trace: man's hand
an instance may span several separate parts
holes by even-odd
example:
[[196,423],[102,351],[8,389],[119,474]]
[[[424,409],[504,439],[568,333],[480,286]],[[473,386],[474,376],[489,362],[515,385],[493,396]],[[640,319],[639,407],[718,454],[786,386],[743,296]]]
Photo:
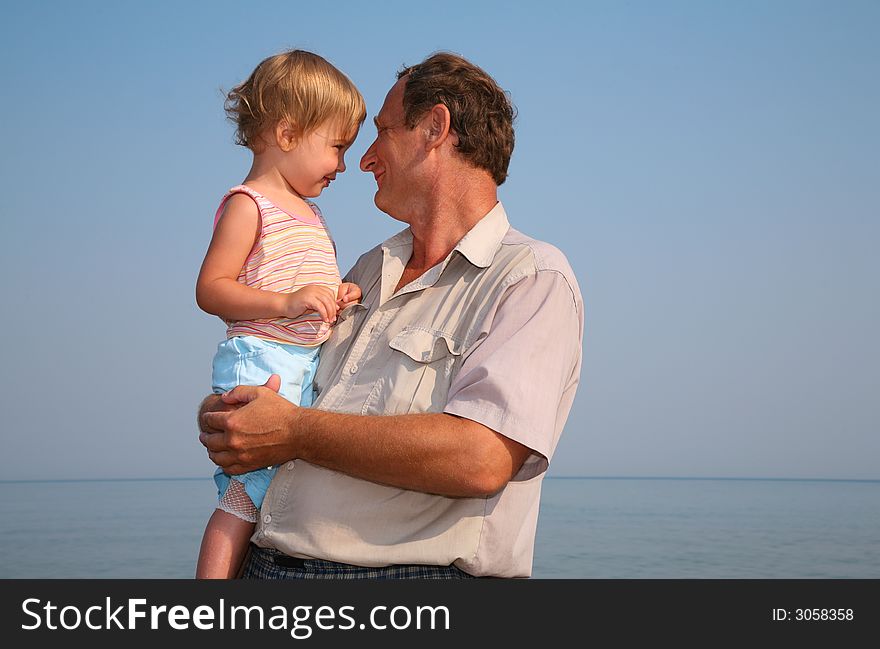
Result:
[[277,394],[280,384],[280,377],[272,375],[264,386],[239,386],[226,394],[209,396],[202,404],[199,415],[200,441],[207,449],[209,458],[229,474],[239,474],[268,466],[279,464],[294,458],[291,432],[295,429],[298,408]]

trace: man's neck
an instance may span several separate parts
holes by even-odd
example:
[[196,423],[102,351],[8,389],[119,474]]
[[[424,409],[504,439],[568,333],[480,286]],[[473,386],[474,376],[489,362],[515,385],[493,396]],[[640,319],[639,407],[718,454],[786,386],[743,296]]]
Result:
[[410,221],[410,227],[413,237],[413,251],[406,268],[412,272],[419,271],[418,276],[447,257],[458,243],[498,202],[496,186],[492,183],[473,184],[468,191],[461,191],[460,187],[454,192],[436,192],[434,201],[425,205],[424,211]]

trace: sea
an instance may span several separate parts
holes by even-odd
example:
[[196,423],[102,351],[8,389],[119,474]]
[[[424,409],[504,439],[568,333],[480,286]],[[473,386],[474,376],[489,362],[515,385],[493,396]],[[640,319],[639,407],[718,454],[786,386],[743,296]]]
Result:
[[[549,478],[544,479],[532,577],[540,579],[797,579],[880,578],[880,480],[826,480],[662,478]],[[0,578],[52,579],[107,578],[113,579],[192,578],[201,536],[216,499],[212,479],[34,481],[0,481]]]

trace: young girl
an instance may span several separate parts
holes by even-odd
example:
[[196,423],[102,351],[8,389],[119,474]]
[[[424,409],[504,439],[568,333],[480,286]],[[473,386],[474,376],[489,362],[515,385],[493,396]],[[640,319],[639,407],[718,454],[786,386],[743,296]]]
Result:
[[[359,91],[347,77],[320,56],[296,49],[263,60],[248,79],[227,94],[226,113],[237,126],[236,142],[251,149],[254,161],[244,182],[226,192],[215,215],[213,236],[197,280],[196,299],[203,311],[220,316],[227,324],[227,339],[219,344],[213,363],[213,392],[222,393],[240,384],[260,385],[273,373],[282,377],[280,394],[297,405],[311,406],[312,383],[320,344],[325,341],[338,311],[359,300],[361,292],[355,284],[341,284],[332,242],[319,209],[307,198],[316,197],[345,169],[344,157],[366,116],[365,103]],[[233,578],[238,574],[274,469],[268,468],[232,477],[218,469],[215,474],[220,501],[204,532],[196,573],[196,578]]]

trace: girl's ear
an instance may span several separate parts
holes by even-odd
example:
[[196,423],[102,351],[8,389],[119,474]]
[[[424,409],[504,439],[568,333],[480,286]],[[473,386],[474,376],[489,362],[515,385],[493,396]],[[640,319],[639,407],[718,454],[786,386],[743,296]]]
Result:
[[296,130],[290,122],[285,119],[280,121],[276,126],[275,133],[276,144],[283,152],[288,152],[295,148],[298,140]]

